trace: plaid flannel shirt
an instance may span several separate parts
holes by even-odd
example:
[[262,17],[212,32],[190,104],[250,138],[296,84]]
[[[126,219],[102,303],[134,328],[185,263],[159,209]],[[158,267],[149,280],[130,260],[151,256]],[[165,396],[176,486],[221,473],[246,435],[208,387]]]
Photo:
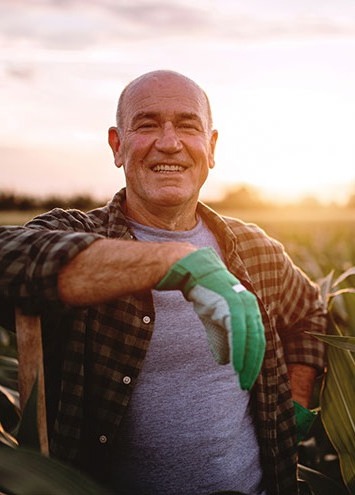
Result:
[[[85,213],[75,210],[55,209],[38,217],[23,227],[0,228],[0,297],[22,307],[24,311],[41,313],[45,352],[46,386],[49,420],[55,419],[54,429],[50,428],[52,454],[61,459],[71,462],[104,481],[109,463],[111,445],[119,436],[119,425],[142,365],[154,327],[154,309],[151,293],[126,296],[115,302],[84,308],[68,308],[60,304],[57,291],[57,276],[59,268],[97,239],[104,237],[127,239],[134,238],[126,223],[122,208],[125,197],[124,188],[104,207]],[[320,342],[308,335],[305,331],[323,332],[325,328],[325,311],[319,296],[318,288],[291,262],[280,243],[270,238],[258,227],[238,220],[219,216],[205,205],[198,203],[198,212],[215,235],[224,255],[229,270],[250,290],[257,296],[265,328],[267,344],[263,367],[251,394],[261,453],[264,478],[268,494],[277,495],[297,494],[296,472],[297,460],[296,429],[286,365],[290,363],[308,364],[322,371],[324,348]]]

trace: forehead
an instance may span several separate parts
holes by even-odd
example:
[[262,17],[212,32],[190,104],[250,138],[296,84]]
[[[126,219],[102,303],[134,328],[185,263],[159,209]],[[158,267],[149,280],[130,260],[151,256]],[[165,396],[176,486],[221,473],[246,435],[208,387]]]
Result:
[[208,107],[206,97],[202,90],[191,81],[182,77],[170,76],[152,76],[137,81],[128,88],[125,95],[123,103],[123,117],[126,124],[130,122],[136,115],[144,112],[157,114],[166,118],[173,118],[180,114],[194,114],[207,124],[208,118]]

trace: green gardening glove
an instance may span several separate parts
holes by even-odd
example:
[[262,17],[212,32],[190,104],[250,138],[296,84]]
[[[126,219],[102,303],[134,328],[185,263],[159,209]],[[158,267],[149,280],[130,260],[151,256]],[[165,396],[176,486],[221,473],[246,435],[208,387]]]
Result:
[[256,297],[242,286],[236,277],[229,272],[215,251],[210,248],[202,248],[186,256],[174,264],[155,288],[159,290],[181,290],[185,298],[193,303],[195,311],[205,327],[210,348],[215,359],[220,364],[231,362],[235,370],[239,375],[241,389],[251,389],[260,371],[265,351],[265,341],[264,330]]
[[297,442],[301,441],[306,437],[314,422],[317,416],[317,412],[313,410],[308,409],[304,407],[294,400],[293,402],[295,410],[295,415],[297,431]]

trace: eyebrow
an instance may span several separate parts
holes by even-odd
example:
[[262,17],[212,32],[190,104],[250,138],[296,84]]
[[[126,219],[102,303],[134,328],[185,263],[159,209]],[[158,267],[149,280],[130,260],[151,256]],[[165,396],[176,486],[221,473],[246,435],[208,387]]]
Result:
[[155,119],[157,118],[159,114],[156,112],[149,112],[141,111],[139,112],[133,116],[132,121],[135,122],[142,119]]
[[[139,112],[133,116],[132,121],[134,123],[140,120],[145,119],[158,119],[161,113],[157,112],[151,112],[141,111]],[[199,115],[195,113],[191,112],[181,112],[183,113],[178,113],[176,117],[177,117],[178,120],[191,120],[198,121],[202,126],[202,121]]]
[[185,112],[178,114],[178,116],[181,120],[194,120],[200,122],[202,125],[202,121],[199,115],[195,113],[189,112]]

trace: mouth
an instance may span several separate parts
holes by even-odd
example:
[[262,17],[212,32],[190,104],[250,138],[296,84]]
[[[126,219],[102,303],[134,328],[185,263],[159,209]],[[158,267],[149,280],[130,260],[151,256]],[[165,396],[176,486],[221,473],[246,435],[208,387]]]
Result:
[[187,168],[183,166],[178,164],[157,164],[152,167],[151,168],[152,171],[156,173],[167,173],[178,172],[182,172]]

